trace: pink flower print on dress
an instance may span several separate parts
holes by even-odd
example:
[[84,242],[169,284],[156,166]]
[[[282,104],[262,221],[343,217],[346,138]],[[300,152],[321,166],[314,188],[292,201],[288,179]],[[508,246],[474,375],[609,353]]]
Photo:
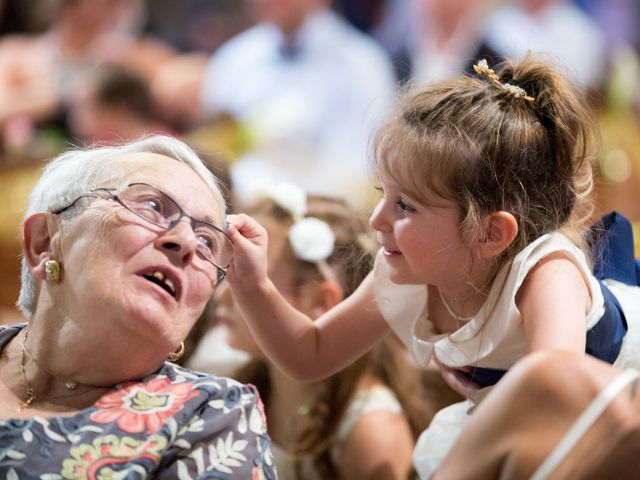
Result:
[[189,383],[173,384],[169,378],[163,377],[154,379],[147,383],[139,383],[125,384],[117,390],[101,398],[95,405],[99,410],[91,414],[91,420],[100,423],[108,423],[116,421],[119,429],[128,433],[140,433],[146,430],[146,434],[151,434],[160,429],[166,420],[174,416],[189,399],[198,396],[198,392],[193,390],[193,385]]

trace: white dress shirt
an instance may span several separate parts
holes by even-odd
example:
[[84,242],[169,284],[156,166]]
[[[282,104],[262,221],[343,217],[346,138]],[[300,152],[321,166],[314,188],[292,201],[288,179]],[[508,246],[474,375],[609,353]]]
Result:
[[207,112],[228,112],[250,129],[253,141],[251,151],[232,166],[231,175],[236,192],[242,200],[242,193],[256,177],[268,177],[297,183],[311,193],[344,196],[356,206],[364,206],[370,182],[366,161],[367,151],[375,129],[389,111],[394,94],[395,82],[390,62],[380,47],[333,12],[323,11],[311,15],[295,35],[295,46],[283,48],[285,38],[280,30],[269,24],[260,24],[236,36],[221,47],[211,58],[202,93],[203,104]]

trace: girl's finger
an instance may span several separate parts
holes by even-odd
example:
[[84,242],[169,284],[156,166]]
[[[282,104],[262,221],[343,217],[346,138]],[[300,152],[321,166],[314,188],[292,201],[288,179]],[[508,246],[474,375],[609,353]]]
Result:
[[249,239],[259,238],[262,237],[266,238],[266,232],[262,226],[252,218],[250,216],[243,214],[239,214],[235,215],[227,215],[227,225],[225,230],[232,240],[233,241],[238,240],[240,236]]

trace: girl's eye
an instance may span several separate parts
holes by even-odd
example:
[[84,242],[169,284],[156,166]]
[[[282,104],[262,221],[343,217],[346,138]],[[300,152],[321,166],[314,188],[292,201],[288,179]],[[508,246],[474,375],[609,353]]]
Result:
[[396,201],[396,204],[398,208],[401,212],[408,213],[412,213],[416,211],[414,207],[411,206],[406,203],[401,199],[400,199]]

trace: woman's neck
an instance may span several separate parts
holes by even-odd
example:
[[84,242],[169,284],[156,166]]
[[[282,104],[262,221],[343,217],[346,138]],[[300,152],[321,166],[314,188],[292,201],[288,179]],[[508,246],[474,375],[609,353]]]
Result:
[[[159,356],[156,350],[132,344],[125,332],[121,334],[113,329],[103,330],[83,319],[73,318],[63,307],[41,308],[40,304],[38,310],[27,327],[29,331],[26,346],[29,358],[27,362],[36,383],[43,382],[42,388],[46,388],[50,376],[66,381],[72,381],[79,384],[111,387],[123,382],[136,380],[157,370],[166,358]],[[39,367],[36,372],[34,365]]]
[[1,368],[2,373],[0,387],[0,418],[26,418],[36,415],[46,416],[72,414],[78,410],[90,406],[109,389],[93,385],[83,385],[60,378],[35,363],[28,353],[29,327],[22,329],[3,349],[0,356]]

